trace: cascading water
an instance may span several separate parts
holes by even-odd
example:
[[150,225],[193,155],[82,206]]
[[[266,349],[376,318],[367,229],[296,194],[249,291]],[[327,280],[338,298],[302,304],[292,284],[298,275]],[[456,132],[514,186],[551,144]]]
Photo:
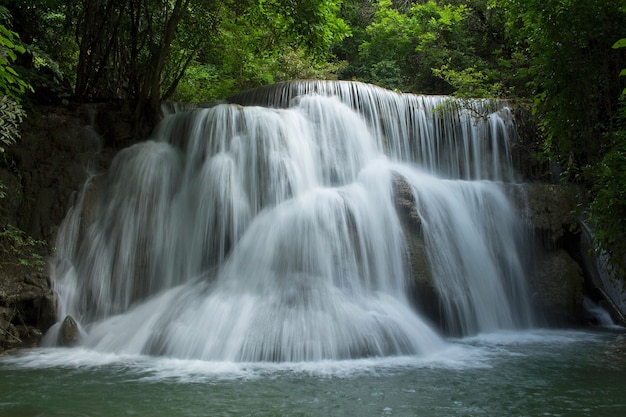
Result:
[[59,319],[71,314],[83,326],[82,344],[98,350],[227,361],[304,361],[427,353],[440,348],[443,340],[412,304],[408,293],[412,275],[407,258],[407,234],[395,205],[394,184],[400,178],[409,186],[419,219],[431,286],[436,289],[447,324],[461,334],[531,325],[524,280],[524,244],[518,219],[500,184],[513,178],[508,147],[511,122],[506,108],[490,109],[490,102],[473,102],[471,108],[461,107],[443,97],[400,95],[376,87],[352,82],[292,82],[233,97],[234,103],[177,113],[164,119],[152,140],[121,150],[105,175],[91,179],[60,230],[57,259],[51,264],[55,290],[59,297]]

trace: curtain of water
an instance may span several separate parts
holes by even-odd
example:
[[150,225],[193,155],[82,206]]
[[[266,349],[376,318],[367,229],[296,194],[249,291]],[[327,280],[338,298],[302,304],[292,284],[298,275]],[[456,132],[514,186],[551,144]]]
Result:
[[312,94],[335,97],[362,115],[391,160],[417,163],[424,169],[439,176],[467,180],[487,179],[499,181],[514,181],[515,175],[511,160],[510,145],[517,135],[510,110],[503,102],[483,99],[461,100],[446,96],[430,96],[394,93],[376,86],[355,82],[309,80],[280,83],[237,94],[230,98],[231,102],[247,105],[255,105],[279,107],[288,107],[299,97]]
[[119,152],[107,174],[98,179],[66,219],[59,234],[60,250],[51,270],[60,302],[60,319],[69,313],[85,327],[82,343],[100,350],[216,360],[257,361],[293,361],[424,353],[438,348],[442,340],[410,304],[407,289],[411,274],[407,261],[406,235],[395,207],[393,181],[400,175],[410,186],[418,213],[431,277],[449,321],[462,334],[528,325],[531,321],[526,301],[519,227],[513,210],[500,187],[500,181],[514,177],[508,162],[511,124],[507,110],[480,100],[465,108],[443,97],[400,95],[365,84],[333,82],[295,82],[256,91],[233,99],[247,106],[228,104],[168,115],[152,139]]

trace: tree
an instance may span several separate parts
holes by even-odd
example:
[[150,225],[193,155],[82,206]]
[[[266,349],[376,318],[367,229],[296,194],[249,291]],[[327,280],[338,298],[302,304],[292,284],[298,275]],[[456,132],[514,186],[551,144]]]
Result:
[[[4,95],[9,97],[14,101],[19,104],[22,95],[32,89],[18,74],[12,65],[17,58],[17,54],[25,53],[24,47],[17,43],[19,38],[18,34],[8,29],[5,25],[0,24],[0,92]],[[2,9],[0,6],[0,14],[2,13]]]
[[[0,154],[5,152],[5,147],[14,144],[19,137],[19,127],[25,117],[25,113],[20,104],[22,95],[33,88],[20,77],[12,66],[17,57],[17,54],[24,52],[24,48],[17,43],[19,38],[18,34],[8,29],[4,24],[0,24],[0,91],[2,95],[0,98]],[[10,16],[5,8],[0,6],[0,15],[3,19],[8,21]],[[5,185],[0,181],[0,199],[5,197]]]
[[464,2],[459,3],[430,1],[413,3],[382,0],[376,5],[372,21],[366,28],[367,39],[361,44],[359,58],[362,62],[364,80],[398,90],[432,94],[447,94],[456,93],[468,96],[496,95],[495,80],[497,76],[494,40],[487,13],[492,11],[480,2],[483,8],[474,8]]
[[[611,146],[602,159],[594,168],[594,183],[593,187],[594,199],[590,208],[590,218],[595,230],[594,241],[597,247],[607,252],[611,260],[615,272],[620,276],[626,276],[626,242],[623,238],[626,234],[626,87],[621,91],[619,108],[616,118],[616,128],[612,131],[606,133],[606,140],[610,142]],[[622,38],[612,46],[616,49],[626,47],[626,38]],[[622,69],[619,76],[626,76],[626,69]]]
[[[240,64],[250,63],[245,57],[257,48],[258,56],[267,57],[263,45],[274,51],[272,42],[280,41],[280,45],[292,44],[323,55],[333,42],[347,34],[347,26],[336,15],[340,1],[249,0],[245,1],[219,0],[83,0],[73,16],[76,23],[76,37],[79,48],[75,92],[80,97],[111,97],[135,100],[137,104],[136,118],[140,127],[152,125],[157,114],[160,102],[174,95],[177,88],[190,66],[203,66],[208,70],[216,63],[233,66],[233,72],[248,68],[244,65],[232,65],[238,57]],[[242,58],[228,53],[230,49],[244,53]]]
[[509,42],[528,55],[529,60],[528,77],[533,104],[533,111],[544,135],[545,152],[550,159],[561,166],[565,176],[578,181],[587,181],[592,178],[585,173],[606,153],[607,145],[602,133],[613,129],[618,103],[618,92],[622,83],[616,76],[622,67],[625,56],[623,52],[611,48],[615,40],[622,37],[626,21],[622,0],[577,0],[531,0],[523,2],[511,0],[500,3],[507,13],[507,35]]

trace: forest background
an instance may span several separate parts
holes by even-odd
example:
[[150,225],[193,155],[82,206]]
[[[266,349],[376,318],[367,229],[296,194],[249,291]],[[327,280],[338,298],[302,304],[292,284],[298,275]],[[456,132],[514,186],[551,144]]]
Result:
[[[617,276],[626,276],[626,56],[626,0],[476,0],[426,1],[386,0],[3,0],[0,14],[0,165],[10,170],[12,165],[4,150],[19,140],[20,125],[36,105],[99,101],[129,101],[135,109],[134,128],[138,138],[147,136],[160,116],[160,104],[167,101],[210,102],[242,90],[284,80],[307,78],[359,80],[402,92],[506,99],[519,108],[527,109],[537,130],[534,156],[548,168],[545,177],[579,185],[588,191],[590,204],[580,208],[594,229],[596,245],[610,254]],[[0,235],[16,237],[20,232],[0,218]],[[9,198],[0,182],[0,203]]]

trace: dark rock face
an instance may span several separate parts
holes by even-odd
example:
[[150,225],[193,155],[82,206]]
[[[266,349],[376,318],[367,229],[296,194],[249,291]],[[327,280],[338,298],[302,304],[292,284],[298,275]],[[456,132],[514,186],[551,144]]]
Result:
[[580,254],[582,259],[582,263],[588,275],[587,286],[590,293],[595,294],[598,299],[601,306],[610,313],[613,321],[622,325],[626,325],[626,281],[619,279],[611,268],[607,254],[600,250],[594,247],[590,230],[584,224],[581,242]]
[[[27,235],[44,242],[31,249],[43,260],[51,253],[57,229],[73,202],[74,196],[90,173],[102,171],[108,167],[116,150],[132,142],[132,111],[119,103],[93,105],[44,106],[36,108],[34,114],[29,114],[21,126],[21,137],[16,145],[7,147],[4,160],[0,162],[0,180],[5,187],[6,198],[0,199],[0,231],[8,224],[24,231]],[[44,332],[56,321],[54,299],[48,277],[42,272],[43,268],[28,262],[27,255],[16,253],[13,242],[0,237],[0,351],[36,344]]]
[[[107,168],[118,145],[129,142],[131,135],[129,117],[118,108],[91,106],[46,107],[38,108],[38,113],[27,117],[22,125],[21,138],[17,144],[7,149],[7,156],[11,163],[10,169],[3,170],[0,176],[4,184],[10,187],[11,203],[0,202],[7,224],[15,225],[36,239],[44,239],[51,245],[58,227],[72,203],[72,197],[91,172],[98,172]],[[111,134],[117,135],[117,139],[110,138]]]
[[532,300],[547,322],[554,325],[579,325],[583,319],[583,286],[584,282],[582,269],[577,262],[573,260],[565,250],[560,249],[545,254],[536,271],[529,279]]
[[583,307],[584,273],[576,256],[580,242],[580,229],[577,214],[577,207],[580,197],[577,189],[565,185],[546,183],[530,183],[509,186],[509,191],[517,204],[523,219],[534,236],[538,246],[537,261],[529,277],[529,287],[534,307],[547,324],[559,326],[583,324],[585,318]]
[[38,343],[41,336],[55,321],[55,303],[48,278],[43,274],[17,266],[7,259],[0,268],[0,351],[32,346]]
[[531,184],[512,185],[511,189],[521,211],[522,217],[533,229],[536,234],[543,242],[545,246],[551,247],[566,246],[569,242],[563,241],[572,231],[579,228],[576,211],[578,202],[580,198],[576,188],[558,184],[544,183],[529,183]]

